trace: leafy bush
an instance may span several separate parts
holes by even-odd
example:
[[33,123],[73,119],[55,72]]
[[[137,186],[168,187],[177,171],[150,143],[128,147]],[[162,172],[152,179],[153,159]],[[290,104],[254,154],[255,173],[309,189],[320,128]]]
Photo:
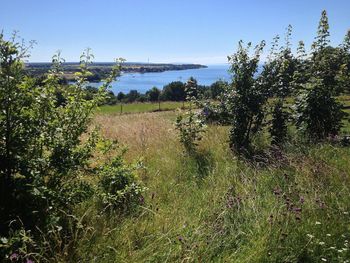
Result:
[[180,141],[184,146],[188,153],[193,153],[202,137],[203,132],[205,132],[206,126],[204,121],[200,113],[197,113],[193,111],[189,111],[179,115],[176,120],[176,127],[179,131],[180,137]]
[[342,120],[346,114],[342,110],[342,105],[332,96],[339,94],[339,88],[342,84],[338,82],[337,74],[338,76],[341,66],[341,53],[338,48],[333,48],[329,46],[329,26],[326,11],[323,11],[318,28],[318,34],[312,46],[312,53],[310,67],[310,73],[311,77],[306,84],[302,85],[304,89],[296,103],[296,108],[297,114],[296,119],[298,128],[305,132],[311,140],[323,140],[330,136],[334,136],[338,134],[342,126]]
[[290,114],[284,109],[283,100],[279,99],[273,106],[271,123],[269,129],[272,141],[272,144],[276,145],[280,145],[286,140],[288,129],[288,123],[290,116]]
[[197,82],[192,78],[190,78],[185,85],[186,89],[185,91],[187,95],[187,99],[189,102],[189,110],[183,114],[179,115],[176,120],[176,127],[179,131],[180,141],[184,146],[188,154],[189,153],[194,153],[199,142],[202,138],[202,134],[206,131],[206,127],[202,113],[194,110],[193,106],[197,105],[198,107],[199,103],[197,100],[198,88]]
[[249,151],[252,135],[260,130],[262,122],[264,116],[263,107],[267,99],[265,92],[256,80],[254,76],[258,69],[259,59],[265,43],[263,42],[256,46],[254,55],[251,57],[249,53],[251,47],[251,43],[248,43],[247,48],[243,47],[243,42],[240,40],[237,52],[228,58],[231,65],[231,71],[233,75],[233,80],[231,84],[231,89],[227,95],[226,93],[226,104],[233,117],[232,122],[232,127],[230,133],[230,145],[231,149],[237,152],[244,152]]
[[331,136],[334,136],[338,134],[342,126],[342,120],[346,114],[342,110],[342,105],[332,96],[332,92],[325,87],[321,81],[317,79],[314,79],[306,85],[307,89],[297,100],[296,105],[296,123],[299,129],[307,134],[308,138],[318,141],[323,140]]
[[[62,87],[59,80],[62,74],[60,68],[62,61],[59,53],[53,57],[53,65],[45,80],[39,82],[27,76],[23,73],[24,64],[23,59],[27,57],[29,48],[15,42],[15,37],[8,41],[0,34],[0,139],[0,205],[0,236],[9,237],[14,233],[23,229],[26,233],[30,231],[34,239],[39,240],[38,236],[47,234],[54,228],[60,227],[60,233],[63,237],[62,243],[69,240],[71,234],[69,225],[75,224],[73,212],[75,206],[93,196],[96,190],[85,178],[90,172],[92,176],[97,176],[96,172],[91,166],[91,160],[99,140],[97,131],[89,129],[91,117],[95,108],[108,97],[108,87],[119,72],[122,59],[118,59],[116,65],[104,84],[87,98],[85,88],[87,83],[86,79],[91,74],[87,69],[93,57],[88,48],[80,58],[81,72],[76,73],[76,84]],[[128,169],[120,168],[120,156],[118,160],[106,165],[101,164],[101,184],[103,189],[110,193],[118,196],[118,202],[123,199],[123,206],[127,207],[127,202],[132,202],[131,193],[139,190]],[[114,186],[115,180],[121,180],[121,184]],[[58,99],[57,90],[61,95]],[[59,98],[62,103],[56,103]]]
[[107,209],[124,213],[132,211],[137,207],[137,205],[143,202],[143,198],[142,194],[146,188],[140,186],[137,182],[137,178],[135,172],[135,167],[130,166],[125,164],[123,158],[123,153],[122,153],[115,157],[108,163],[99,168],[98,172],[99,180],[99,199],[104,209]]

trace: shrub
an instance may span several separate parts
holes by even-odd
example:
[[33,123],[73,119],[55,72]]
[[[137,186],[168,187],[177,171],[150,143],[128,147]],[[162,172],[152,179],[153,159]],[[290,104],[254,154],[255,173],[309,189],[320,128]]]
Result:
[[135,172],[136,167],[125,164],[123,157],[124,151],[116,156],[109,162],[99,167],[98,172],[99,181],[98,185],[99,189],[99,199],[104,209],[112,210],[123,213],[128,213],[134,210],[139,204],[143,202],[143,198],[142,194],[146,189],[137,183],[137,178]]
[[271,136],[272,142],[272,144],[276,145],[280,145],[285,141],[287,137],[288,127],[288,123],[290,115],[284,108],[283,100],[279,99],[275,103],[273,107],[272,114],[272,118],[270,124],[269,131]]
[[243,41],[239,42],[238,50],[235,54],[229,57],[229,61],[231,64],[231,71],[233,78],[231,85],[231,89],[226,96],[226,103],[232,117],[232,127],[230,133],[230,145],[231,149],[239,153],[249,151],[252,135],[260,130],[264,115],[263,108],[267,98],[265,93],[254,77],[258,67],[259,59],[265,43],[261,42],[255,49],[255,53],[251,58],[249,51],[252,43],[248,43],[246,48],[243,47]]
[[337,76],[341,66],[340,49],[329,47],[329,26],[326,11],[323,11],[318,28],[318,34],[312,46],[312,53],[310,67],[310,71],[311,77],[306,84],[302,85],[304,89],[296,103],[296,109],[297,113],[296,120],[298,128],[306,133],[309,139],[317,141],[323,140],[330,136],[334,136],[338,134],[342,126],[342,120],[346,114],[342,110],[342,106],[333,96],[339,94],[339,87],[343,86],[338,81]]
[[300,95],[296,102],[296,122],[297,126],[301,131],[305,132],[309,139],[317,141],[323,140],[328,137],[337,135],[342,127],[342,120],[346,114],[342,110],[342,106],[332,95],[332,91],[328,90],[319,79],[312,79],[306,86],[307,88],[305,92]]
[[[30,231],[34,239],[39,240],[38,236],[50,233],[51,229],[59,228],[64,242],[69,240],[71,234],[69,225],[76,223],[72,215],[75,206],[93,196],[96,188],[84,179],[86,174],[97,175],[90,163],[99,140],[97,130],[89,131],[90,121],[94,109],[108,97],[108,87],[120,70],[122,59],[118,59],[116,65],[104,84],[93,93],[90,98],[86,98],[85,88],[87,83],[86,79],[90,74],[88,67],[93,57],[89,49],[85,51],[81,57],[81,71],[76,74],[76,84],[62,87],[59,81],[62,75],[60,66],[63,61],[58,53],[53,58],[53,65],[45,80],[39,82],[23,74],[24,65],[22,61],[27,56],[28,48],[11,40],[7,41],[0,34],[0,138],[0,214],[0,236],[9,237],[22,229],[26,232]],[[128,178],[128,182],[118,186],[117,193],[113,187],[113,179],[107,180],[107,172],[112,173],[116,169],[118,162],[114,161],[106,166],[101,165],[102,177],[101,185],[107,189],[110,183],[109,190],[118,195],[124,190],[124,204],[132,199],[128,197],[136,186],[129,171],[120,169],[115,178]],[[59,91],[62,103],[57,103],[57,91]],[[122,171],[127,174],[121,176]]]
[[189,110],[186,112],[179,115],[176,120],[176,127],[179,131],[180,141],[184,146],[188,154],[189,153],[194,153],[198,144],[198,142],[202,139],[202,135],[205,131],[206,127],[202,113],[194,110],[192,107],[196,105],[199,106],[199,102],[197,101],[198,87],[197,82],[192,78],[190,78],[185,85],[186,89],[187,99],[189,102]]

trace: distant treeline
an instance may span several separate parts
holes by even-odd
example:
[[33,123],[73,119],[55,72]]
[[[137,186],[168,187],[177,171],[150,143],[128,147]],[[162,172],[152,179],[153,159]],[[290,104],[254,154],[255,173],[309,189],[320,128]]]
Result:
[[[136,90],[131,90],[127,93],[120,92],[115,94],[111,91],[108,92],[108,95],[104,103],[104,104],[109,105],[113,105],[119,103],[146,102],[171,101],[185,101],[187,96],[185,87],[185,83],[180,81],[175,81],[166,85],[161,89],[154,87],[144,93],[141,93]],[[210,99],[216,99],[223,93],[225,88],[228,84],[226,81],[219,80],[208,86],[202,85],[198,85],[198,94],[194,94],[199,98]],[[88,85],[85,89],[86,95],[86,99],[92,99],[97,92],[99,92],[97,88]],[[190,78],[194,81],[197,82],[194,78]]]
[[[197,64],[176,64],[154,63],[142,63],[124,62],[121,68],[121,72],[134,73],[143,73],[160,72],[176,70],[182,70],[204,68],[208,66]],[[91,74],[86,79],[91,82],[99,82],[108,77],[113,67],[114,63],[100,62],[89,65],[89,70]],[[29,75],[33,77],[39,77],[45,75],[51,69],[52,63],[27,63],[25,66],[25,72]],[[61,67],[63,72],[63,80],[67,82],[70,81],[75,81],[76,78],[74,74],[80,71],[80,64],[75,62],[71,62],[69,63],[62,63]]]

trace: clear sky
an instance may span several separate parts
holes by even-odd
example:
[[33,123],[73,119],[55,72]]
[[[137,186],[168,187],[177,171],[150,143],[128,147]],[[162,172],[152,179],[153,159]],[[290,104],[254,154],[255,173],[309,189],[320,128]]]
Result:
[[95,61],[111,61],[116,57],[124,57],[129,61],[172,62],[188,62],[208,64],[217,63],[225,63],[227,55],[233,53],[240,39],[257,43],[261,40],[265,40],[269,43],[276,34],[283,35],[288,24],[293,25],[293,44],[302,38],[308,47],[315,36],[320,15],[323,9],[327,9],[330,25],[331,39],[333,44],[339,44],[350,27],[350,0],[183,0],[38,0],[0,0],[0,28],[8,35],[14,30],[18,30],[23,38],[27,40],[36,40],[37,44],[32,52],[31,61],[50,61],[53,53],[58,50],[62,50],[62,56],[68,61],[78,61],[82,50],[87,47],[91,47],[95,56]]

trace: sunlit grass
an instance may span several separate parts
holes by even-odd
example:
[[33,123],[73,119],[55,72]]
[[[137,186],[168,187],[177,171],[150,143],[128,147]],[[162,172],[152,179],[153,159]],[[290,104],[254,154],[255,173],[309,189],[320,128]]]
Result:
[[[350,211],[350,148],[328,143],[317,145],[287,145],[284,152],[267,152],[267,163],[262,165],[241,160],[230,152],[227,141],[229,127],[210,126],[195,156],[185,156],[172,122],[177,114],[173,112],[158,112],[127,115],[101,114],[96,116],[95,123],[100,125],[103,134],[129,147],[128,160],[142,160],[144,168],[139,171],[139,177],[148,189],[145,195],[145,203],[140,209],[139,213],[122,219],[114,216],[99,216],[88,203],[86,220],[93,230],[78,241],[77,257],[86,261],[103,262],[319,262],[322,257],[333,263],[339,257],[346,258],[350,253],[343,249],[345,240],[349,239]],[[346,127],[345,134],[349,129],[349,124],[345,123]]]
[[102,106],[98,109],[98,113],[108,114],[135,113],[145,112],[164,111],[174,110],[186,106],[187,103],[166,101],[166,102],[155,103],[149,102],[139,103],[141,102],[135,103],[129,103],[113,105],[106,105]]

